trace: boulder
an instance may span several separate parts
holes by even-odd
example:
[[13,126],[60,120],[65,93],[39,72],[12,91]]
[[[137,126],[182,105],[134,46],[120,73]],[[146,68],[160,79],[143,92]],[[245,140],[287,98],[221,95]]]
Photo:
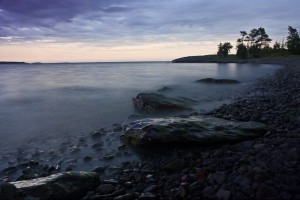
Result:
[[209,78],[206,78],[198,80],[196,82],[211,83],[216,83],[227,84],[231,84],[240,83],[239,81],[231,79],[219,79]]
[[257,122],[237,122],[206,116],[191,116],[182,118],[180,117],[158,118],[146,119],[133,122],[129,125],[124,134],[125,140],[135,145],[147,145],[167,143],[172,144],[188,144],[192,143],[211,144],[240,141],[255,137],[260,136],[267,132],[267,128],[265,124]]
[[84,196],[87,192],[92,190],[96,188],[99,184],[99,178],[97,174],[93,172],[67,172],[63,173],[59,173],[46,177],[29,180],[13,182],[9,183],[16,187],[16,188],[27,196],[28,196],[45,200],[48,199],[79,199]]
[[190,106],[194,104],[196,101],[189,99],[180,97],[178,98],[168,97],[164,95],[155,93],[141,93],[136,96],[136,98],[133,98],[133,103],[136,109],[142,112],[147,113],[153,113],[169,111],[170,111],[191,110]]

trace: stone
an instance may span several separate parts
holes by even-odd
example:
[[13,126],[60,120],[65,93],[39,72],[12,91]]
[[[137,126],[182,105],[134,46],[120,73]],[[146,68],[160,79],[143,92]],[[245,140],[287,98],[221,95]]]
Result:
[[108,194],[114,191],[114,186],[111,184],[103,184],[96,188],[96,192],[97,192],[101,194]]
[[223,189],[219,189],[216,194],[217,199],[220,200],[228,200],[230,198],[231,192],[227,190]]
[[210,186],[206,186],[208,187],[205,187],[202,191],[204,197],[210,197],[213,193],[214,191],[212,187]]
[[50,175],[52,176],[45,177],[29,180],[13,182],[9,183],[13,185],[19,190],[22,191],[25,195],[30,196],[37,198],[44,199],[56,199],[60,200],[65,199],[79,199],[84,196],[87,192],[92,190],[96,188],[99,184],[99,178],[97,174],[92,172],[65,172],[61,173]]
[[256,199],[280,199],[280,197],[278,192],[275,188],[271,186],[267,186],[266,184],[262,184],[258,189],[256,193]]
[[218,185],[222,185],[224,182],[226,178],[226,176],[224,172],[217,172],[213,174],[213,178]]
[[146,188],[144,188],[143,192],[145,193],[149,192],[153,192],[157,187],[157,185],[151,185],[147,186]]
[[118,196],[113,199],[115,200],[130,200],[135,199],[135,195],[133,194],[128,193],[128,194]]
[[6,200],[7,198],[7,200],[12,199],[16,199],[20,196],[19,193],[18,189],[12,184],[8,183],[0,183],[0,199]]
[[153,93],[141,93],[136,96],[136,98],[133,98],[133,103],[136,109],[139,111],[146,113],[153,113],[170,111],[191,110],[190,106],[197,102],[191,99],[183,98],[168,97],[166,96],[161,94]]
[[265,124],[257,122],[237,122],[206,116],[190,116],[188,117],[179,117],[157,118],[152,118],[134,121],[129,125],[124,134],[124,139],[130,143],[137,146],[142,145],[142,146],[167,143],[180,144],[189,144],[193,143],[202,144],[211,144],[215,145],[217,143],[233,142],[250,139],[262,135],[267,132],[267,127]]
[[197,80],[196,82],[211,83],[226,84],[233,84],[240,83],[239,81],[231,79],[219,79],[209,78],[205,78],[203,79]]
[[183,169],[185,165],[185,161],[182,159],[178,159],[174,160],[170,162],[168,162],[165,166],[164,164],[163,169],[172,171],[176,171],[181,170]]
[[147,200],[156,199],[156,195],[152,193],[148,192],[146,193],[142,193],[139,197],[140,200]]
[[163,87],[157,90],[159,92],[167,92],[173,90],[172,88],[168,87],[164,86],[166,87]]

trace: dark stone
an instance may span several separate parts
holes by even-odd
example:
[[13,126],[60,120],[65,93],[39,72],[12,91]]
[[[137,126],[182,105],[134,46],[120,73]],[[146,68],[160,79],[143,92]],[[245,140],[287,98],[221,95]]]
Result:
[[101,194],[108,194],[114,191],[114,186],[111,184],[102,184],[104,185],[100,185],[97,189],[96,187],[96,192],[100,193]]
[[258,189],[256,193],[256,199],[280,199],[279,193],[278,192],[274,187],[268,186],[264,184],[262,184]]
[[18,199],[20,196],[19,191],[13,184],[7,183],[0,183],[0,198],[1,200],[4,199],[2,200]]
[[147,145],[167,143],[180,144],[200,143],[201,144],[212,144],[239,141],[263,135],[267,130],[266,125],[256,122],[235,122],[207,116],[190,116],[188,117],[155,118],[149,119],[139,120],[131,123],[124,133],[124,138],[130,143],[137,145]]
[[169,87],[163,87],[157,90],[159,92],[165,92],[170,91],[173,89]]
[[60,200],[65,199],[79,199],[84,196],[87,192],[92,190],[96,188],[99,184],[99,178],[97,174],[92,172],[66,172],[62,173],[56,174],[46,177],[29,180],[23,181],[11,182],[16,188],[22,191],[25,195],[37,198],[44,199],[56,199]]
[[240,83],[239,81],[230,79],[220,79],[208,78],[204,78],[206,79],[201,79],[196,81],[196,82],[211,83],[216,83],[227,84],[231,84]]
[[163,166],[164,169],[172,171],[176,171],[181,170],[183,169],[185,165],[185,161],[182,159],[178,159],[174,160],[170,162]]
[[173,98],[165,96],[165,95],[153,93],[141,93],[136,96],[136,98],[133,98],[133,103],[136,109],[142,112],[149,113],[153,113],[170,111],[191,110],[190,106],[194,104],[195,102],[196,101],[185,98]]
[[227,190],[223,189],[221,189],[217,191],[216,196],[218,200],[228,200],[230,198],[231,192]]

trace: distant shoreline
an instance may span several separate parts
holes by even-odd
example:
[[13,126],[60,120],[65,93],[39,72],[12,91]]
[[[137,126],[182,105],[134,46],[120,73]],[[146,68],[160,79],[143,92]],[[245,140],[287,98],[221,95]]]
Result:
[[29,64],[25,62],[20,62],[8,61],[0,61],[0,64]]
[[214,55],[206,55],[204,56],[191,56],[183,57],[172,60],[172,63],[247,63],[266,64],[270,64],[283,65],[287,64],[292,61],[300,59],[300,57],[284,57],[264,58],[256,58],[244,59],[240,59],[235,56],[231,55],[227,57],[221,57]]

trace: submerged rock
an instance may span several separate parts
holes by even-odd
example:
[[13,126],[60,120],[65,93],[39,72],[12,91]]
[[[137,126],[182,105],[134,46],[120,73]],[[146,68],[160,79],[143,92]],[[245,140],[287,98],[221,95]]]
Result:
[[154,113],[168,111],[170,111],[191,110],[190,106],[195,103],[195,101],[190,99],[184,98],[178,98],[168,97],[164,95],[155,93],[141,93],[136,96],[136,98],[133,98],[133,105],[134,103],[136,109],[142,112],[149,113]]
[[237,122],[206,116],[192,116],[184,118],[178,117],[162,118],[158,118],[139,120],[131,123],[125,132],[124,137],[128,142],[137,145],[147,145],[163,143],[167,143],[184,144],[191,143],[212,144],[238,141],[260,136],[267,132],[267,128],[265,124],[257,122]]
[[165,87],[167,86],[163,87],[157,90],[159,92],[166,92],[174,90],[173,89],[169,87]]
[[203,79],[197,80],[196,82],[212,83],[222,83],[229,84],[240,83],[239,81],[231,79],[219,79],[209,78],[205,78]]
[[67,172],[61,173],[56,174],[46,177],[29,180],[23,181],[11,182],[10,184],[14,185],[18,190],[22,191],[25,195],[37,198],[44,199],[79,199],[83,196],[89,191],[95,189],[99,184],[99,178],[97,174],[93,172]]

